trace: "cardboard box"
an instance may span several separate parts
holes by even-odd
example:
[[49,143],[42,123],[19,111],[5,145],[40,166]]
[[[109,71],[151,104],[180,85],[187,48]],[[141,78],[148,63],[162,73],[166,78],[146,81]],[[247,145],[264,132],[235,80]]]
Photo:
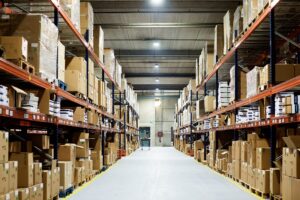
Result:
[[1,45],[4,49],[5,60],[6,59],[20,60],[24,60],[27,61],[28,53],[28,42],[24,37],[14,36],[1,36],[0,39],[0,47]]
[[21,152],[22,147],[22,143],[19,141],[15,141],[13,142],[9,142],[9,151],[10,153],[17,152]]
[[238,140],[239,141],[233,141],[232,144],[232,152],[233,150],[232,159],[235,160],[239,160],[240,162],[241,158],[241,145],[242,141]]
[[224,28],[222,24],[220,24],[215,26],[215,29],[214,34],[215,32],[214,39],[214,65],[216,64],[219,59],[223,56],[224,44]]
[[16,161],[9,161],[9,174],[8,178],[9,184],[9,191],[16,190],[18,187],[18,162]]
[[292,148],[297,149],[295,148],[300,148],[300,135],[291,135],[287,137],[284,137],[282,138],[286,144],[289,148]]
[[270,171],[270,193],[274,195],[280,195],[281,193],[281,176],[280,169],[278,168],[271,168]]
[[243,162],[247,162],[248,148],[248,142],[246,141],[242,141],[241,144],[241,161]]
[[265,170],[269,169],[271,166],[270,159],[271,155],[271,151],[270,148],[257,148],[256,151],[256,168],[260,169]]
[[29,187],[29,199],[32,200],[36,200],[37,198],[37,186],[34,185],[34,186]]
[[29,188],[21,188],[17,190],[19,191],[18,192],[19,200],[30,200],[29,195]]
[[74,111],[73,118],[74,121],[79,122],[86,122],[85,118],[86,116],[86,112],[85,108],[80,107],[76,107]]
[[282,178],[282,199],[287,200],[298,200],[300,195],[300,189],[299,191],[300,183],[300,179],[298,179],[290,177],[283,175]]
[[57,167],[53,169],[52,168],[51,184],[51,196],[52,198],[58,195],[59,191],[60,181],[60,169],[61,168]]
[[18,187],[29,187],[33,185],[33,153],[22,152],[20,153],[12,153],[10,156],[10,160],[13,161],[18,161]]
[[9,176],[8,178],[9,174],[9,163],[1,163],[0,166],[0,178],[1,182],[0,187],[0,195],[3,195],[7,193],[8,191],[9,193]]
[[42,163],[35,162],[33,165],[34,166],[33,171],[33,184],[36,185],[42,183]]
[[36,134],[32,135],[31,136],[29,133],[28,138],[31,140],[33,145],[39,147],[41,149],[49,149],[50,147],[50,137],[47,135]]
[[100,151],[92,151],[91,154],[91,158],[93,161],[93,168],[91,169],[99,171],[102,169],[103,165],[103,156],[102,156]]
[[84,57],[74,57],[70,58],[66,58],[66,70],[73,70],[77,71],[81,73],[83,77],[86,77],[87,73],[86,69],[87,65]]
[[82,133],[74,133],[73,136],[73,142],[77,144],[76,149],[76,157],[79,158],[87,158],[89,155],[89,134],[84,132],[80,132]]
[[256,188],[256,169],[253,169],[249,164],[248,166],[248,181],[249,185],[253,188]]
[[248,163],[246,162],[242,162],[241,165],[241,179],[244,183],[248,184]]
[[101,62],[102,63],[103,63],[104,53],[104,33],[101,27],[102,26],[96,25],[94,27],[94,50],[96,54]]
[[288,176],[296,178],[300,178],[300,149],[283,148],[283,153],[282,160],[283,158],[282,169],[282,174]]
[[8,132],[0,131],[0,163],[6,163],[8,160],[8,139],[9,137]]
[[241,164],[240,160],[233,160],[232,162],[234,166],[234,176],[236,179],[240,179],[241,177]]
[[65,61],[66,63],[65,58],[65,47],[59,40],[58,43],[58,79],[64,82],[65,82]]
[[43,170],[42,173],[42,179],[44,188],[43,191],[43,199],[46,200],[50,199],[51,197],[51,191],[52,181],[51,183],[52,178],[52,174],[51,170]]
[[44,187],[43,183],[38,184],[36,185],[37,189],[36,193],[35,197],[36,195],[36,200],[42,200],[43,198],[43,191]]
[[82,177],[83,167],[75,167],[74,180],[74,185],[78,185],[82,182],[83,178]]
[[76,70],[68,70],[68,68],[65,72],[65,82],[68,86],[68,88],[67,90],[71,92],[76,92],[80,93],[84,95],[86,95],[87,86],[86,79],[86,78],[80,71]]
[[91,3],[87,2],[80,2],[80,27],[81,33],[84,37],[85,35],[87,30],[89,30],[88,34],[89,38],[88,42],[93,48],[94,34],[94,14],[93,9]]
[[223,18],[224,30],[224,46],[223,53],[226,54],[227,52],[231,47],[232,43],[232,37],[233,21],[234,15],[232,11],[228,10]]
[[60,190],[65,190],[71,187],[72,185],[73,170],[73,166],[71,161],[59,161],[58,164],[59,164],[60,172]]
[[216,104],[214,103],[216,99],[215,100],[215,96],[205,96],[204,99],[204,104],[205,112],[208,113],[206,112],[211,112],[215,111],[215,108]]
[[257,169],[256,184],[256,189],[262,193],[264,194],[268,194],[270,191],[270,172],[269,170],[265,170]]

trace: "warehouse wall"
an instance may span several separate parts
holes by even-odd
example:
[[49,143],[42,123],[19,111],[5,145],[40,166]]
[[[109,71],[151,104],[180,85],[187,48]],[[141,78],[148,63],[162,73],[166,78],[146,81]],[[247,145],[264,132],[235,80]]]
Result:
[[[171,146],[171,127],[173,126],[174,122],[175,103],[177,102],[178,97],[159,97],[161,101],[161,105],[156,108],[154,104],[157,97],[146,97],[142,96],[138,98],[140,110],[140,116],[139,127],[146,126],[151,127],[151,142],[152,146]],[[159,142],[159,137],[157,137],[157,132],[163,131],[163,136]]]

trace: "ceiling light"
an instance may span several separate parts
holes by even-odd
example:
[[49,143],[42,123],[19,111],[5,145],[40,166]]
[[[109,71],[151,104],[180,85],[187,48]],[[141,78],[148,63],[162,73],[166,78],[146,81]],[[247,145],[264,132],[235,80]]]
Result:
[[158,48],[160,47],[160,43],[158,42],[153,42],[153,47]]
[[157,64],[154,65],[155,68],[159,68],[159,65]]
[[159,79],[156,79],[156,82],[159,82]]
[[160,99],[155,99],[155,107],[159,107],[161,104],[161,103]]
[[151,4],[155,6],[161,5],[163,2],[163,0],[150,0]]
[[159,88],[156,88],[156,91],[159,92],[160,91]]

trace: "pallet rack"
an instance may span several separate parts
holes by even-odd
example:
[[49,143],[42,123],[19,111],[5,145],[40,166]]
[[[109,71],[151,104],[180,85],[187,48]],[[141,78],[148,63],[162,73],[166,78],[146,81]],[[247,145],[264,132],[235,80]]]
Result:
[[[300,85],[300,75],[294,78],[279,84],[275,84],[275,65],[281,58],[276,55],[276,47],[282,46],[286,41],[298,47],[290,38],[299,37],[300,33],[299,20],[295,19],[288,22],[286,18],[287,12],[297,12],[300,7],[299,2],[287,0],[271,0],[244,32],[238,36],[232,47],[228,50],[227,54],[221,57],[214,67],[213,71],[205,77],[201,84],[197,86],[197,92],[204,91],[205,96],[208,90],[215,89],[218,95],[218,81],[227,81],[230,67],[235,66],[234,75],[235,73],[235,96],[238,96],[239,68],[240,64],[252,65],[254,66],[264,64],[269,54],[270,71],[269,75],[271,78],[267,89],[250,98],[242,99],[236,98],[234,102],[228,106],[218,109],[213,112],[203,116],[191,123],[191,126],[201,123],[205,120],[210,119],[218,115],[236,111],[240,107],[249,105],[269,97],[271,108],[271,118],[259,121],[232,125],[224,127],[213,128],[204,130],[197,130],[195,127],[188,132],[184,134],[179,131],[187,127],[180,127],[177,131],[177,135],[204,135],[203,139],[205,146],[204,150],[207,150],[208,137],[209,131],[215,131],[219,132],[231,130],[236,134],[239,130],[258,128],[268,128],[269,132],[271,148],[271,157],[270,161],[272,166],[274,166],[275,156],[275,148],[276,132],[274,128],[279,125],[289,126],[293,126],[299,122],[299,114],[279,117],[275,117],[275,103],[274,98],[275,94],[289,90],[293,90]],[[284,32],[287,37],[283,37],[279,32]],[[300,60],[299,51],[298,51],[298,64]],[[216,108],[218,108],[218,103],[216,100]],[[289,10],[293,7],[293,11]],[[269,48],[269,52],[265,50]],[[276,35],[280,38],[275,38]]]
[[[107,134],[118,134],[120,137],[122,133],[126,135],[127,124],[126,117],[127,114],[124,113],[124,120],[115,116],[114,106],[127,107],[126,112],[132,112],[135,122],[130,128],[135,135],[138,130],[138,114],[131,104],[126,100],[125,93],[116,82],[105,67],[101,62],[88,42],[88,34],[89,30],[86,31],[85,37],[77,30],[69,17],[56,0],[49,0],[49,3],[54,7],[54,24],[59,28],[59,16],[67,26],[67,27],[80,43],[80,44],[85,50],[85,56],[86,62],[90,57],[96,65],[102,70],[102,81],[108,80],[111,86],[112,92],[112,115],[99,107],[86,100],[81,99],[62,89],[48,82],[33,74],[31,74],[21,69],[14,64],[0,57],[0,70],[3,75],[3,81],[15,84],[16,86],[21,85],[24,87],[33,87],[42,90],[46,89],[50,90],[63,100],[71,104],[83,107],[97,112],[102,118],[102,120],[107,119],[111,125],[110,127],[98,126],[86,123],[72,121],[40,113],[34,113],[21,109],[3,106],[0,106],[0,123],[6,130],[19,128],[26,134],[29,130],[27,129],[42,129],[47,131],[53,141],[54,153],[53,159],[58,159],[59,136],[63,131],[73,129],[86,131],[90,133],[94,133],[101,137],[102,143],[102,153],[104,159],[104,146]],[[126,152],[126,140],[124,140],[124,145],[122,148],[120,140],[120,150]],[[122,101],[116,101],[115,96],[119,93],[120,100],[124,97]],[[87,72],[87,88],[88,86],[88,74]],[[89,70],[88,61],[87,63],[87,71]],[[58,62],[56,67],[58,68]]]

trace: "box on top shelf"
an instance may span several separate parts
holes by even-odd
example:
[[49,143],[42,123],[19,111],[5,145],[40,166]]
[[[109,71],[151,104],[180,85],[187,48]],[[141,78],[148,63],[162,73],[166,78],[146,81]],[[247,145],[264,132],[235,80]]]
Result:
[[94,28],[94,50],[96,54],[101,62],[101,63],[105,63],[104,62],[104,32],[100,25],[95,25]]
[[205,111],[206,113],[215,111],[216,110],[216,106],[215,101],[215,99],[216,101],[215,96],[205,96],[204,99],[204,105]]
[[223,24],[220,24],[215,26],[214,35],[214,58],[213,56],[214,61],[213,64],[215,65],[218,61],[223,55],[224,47],[224,29]]
[[114,81],[115,70],[116,60],[115,56],[114,51],[113,49],[106,49],[108,48],[104,49],[104,64],[110,75],[111,75],[113,79]]
[[214,68],[214,44],[212,43],[206,42],[204,49],[204,55],[205,71],[205,76],[209,75],[213,70]]
[[235,42],[236,38],[242,33],[243,29],[243,25],[242,10],[242,6],[238,6],[235,11],[234,14],[233,25],[232,38],[232,42]]
[[4,58],[6,59],[23,60],[27,61],[28,53],[28,42],[24,37],[20,36],[0,36],[0,44],[4,49]]
[[59,40],[58,45],[58,79],[64,82],[65,80],[65,47]]
[[261,67],[255,66],[252,70],[248,72],[246,76],[247,78],[247,98],[254,96],[259,93],[259,88],[260,80],[260,76],[259,76],[261,72],[259,72],[263,69]]
[[115,83],[116,82],[118,86],[121,86],[122,72],[122,67],[116,59],[115,72],[115,76],[114,74],[115,79]]
[[23,36],[28,42],[28,62],[35,67],[35,72],[43,78],[53,81],[56,77],[56,61],[57,55],[58,33],[58,29],[47,16],[39,14],[20,14],[16,15],[10,15],[7,17],[2,17],[0,20],[1,27],[0,34],[1,35]]
[[92,46],[93,46],[94,36],[94,14],[92,6],[90,2],[80,2],[80,27],[81,33],[84,37],[88,29],[88,39],[89,37],[88,43]]
[[223,53],[226,54],[231,47],[232,45],[232,37],[233,21],[234,15],[233,11],[230,10],[229,9],[223,18],[224,32],[224,48]]
[[258,13],[258,1],[260,0],[249,0],[248,3],[248,24],[252,23],[253,20],[257,17]]
[[67,14],[69,18],[70,18],[74,25],[77,30],[80,31],[80,0],[60,0],[59,3],[62,8]]

